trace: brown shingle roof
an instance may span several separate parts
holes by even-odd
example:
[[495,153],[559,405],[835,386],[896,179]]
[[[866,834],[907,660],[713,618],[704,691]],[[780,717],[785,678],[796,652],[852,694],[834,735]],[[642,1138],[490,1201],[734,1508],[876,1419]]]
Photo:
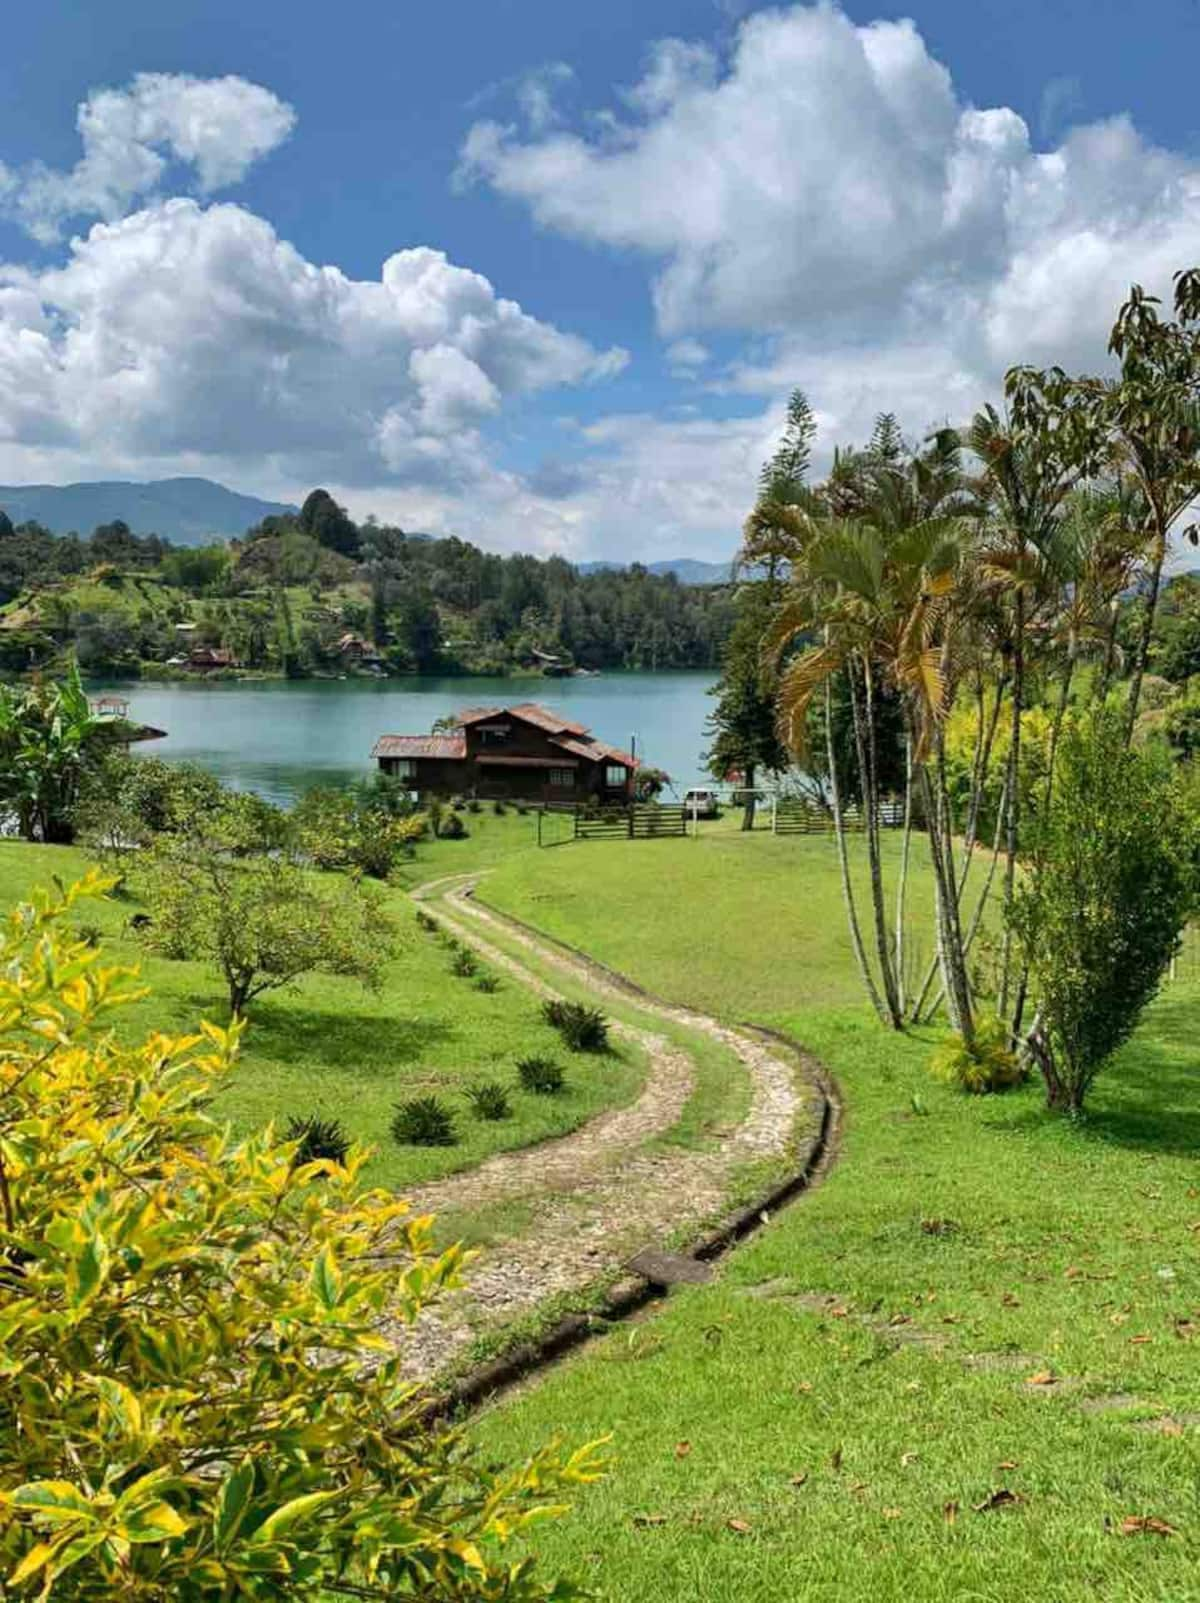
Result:
[[464,709],[456,715],[456,722],[460,728],[476,722],[501,715],[505,709],[498,707],[477,707]]
[[437,735],[425,736],[403,735],[384,735],[378,739],[371,753],[371,758],[412,758],[461,759],[466,756],[466,741],[463,735]]
[[563,718],[540,704],[532,703],[523,703],[507,709],[511,715],[552,734],[565,733],[576,736],[587,737],[589,733],[587,727]]

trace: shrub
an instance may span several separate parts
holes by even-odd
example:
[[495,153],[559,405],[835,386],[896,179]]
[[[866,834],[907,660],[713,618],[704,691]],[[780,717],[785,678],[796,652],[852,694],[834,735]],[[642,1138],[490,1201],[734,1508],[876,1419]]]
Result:
[[439,831],[439,838],[447,840],[459,840],[468,838],[468,832],[461,818],[457,812],[452,812],[444,816]]
[[1034,835],[1028,868],[1010,913],[1031,977],[1039,1011],[1026,1044],[1045,1081],[1048,1106],[1077,1115],[1097,1074],[1130,1035],[1178,947],[1180,932],[1195,904],[1197,824],[1162,752],[1127,749],[1119,717],[1102,712],[1063,733],[1056,768],[1053,802]]
[[454,953],[451,961],[450,970],[452,974],[458,977],[468,978],[475,976],[478,970],[478,964],[474,955],[469,949],[460,946]]
[[[129,978],[70,935],[80,896],[104,893],[105,880],[90,880],[0,921],[0,1131],[4,1138],[5,1201],[0,1210],[0,1250],[21,1284],[0,1289],[0,1342],[4,1371],[0,1464],[0,1590],[84,1603],[115,1599],[313,1603],[322,1598],[429,1595],[471,1603],[502,1597],[521,1603],[572,1596],[501,1545],[560,1502],[565,1485],[595,1478],[596,1462],[585,1452],[563,1463],[543,1451],[490,1467],[465,1452],[460,1431],[421,1418],[400,1362],[405,1332],[425,1304],[458,1281],[462,1250],[435,1251],[429,1219],[414,1219],[392,1195],[362,1189],[363,1151],[326,1177],[287,1166],[288,1152],[261,1130],[235,1141],[206,1111],[233,1071],[240,1031],[205,1025],[192,1036],[114,1029],[114,1010],[133,999]],[[362,1363],[384,1320],[394,1332],[376,1365]]]
[[290,1117],[284,1131],[284,1140],[299,1143],[295,1160],[297,1166],[319,1160],[326,1160],[344,1166],[351,1146],[350,1138],[339,1120],[335,1118],[330,1119],[315,1114],[304,1116],[294,1115]]
[[511,1105],[507,1088],[498,1081],[480,1081],[468,1087],[465,1093],[474,1113],[479,1119],[487,1121],[501,1121],[511,1117]]
[[977,1020],[973,1047],[967,1047],[961,1036],[954,1035],[938,1046],[929,1064],[930,1073],[936,1078],[971,1094],[983,1094],[1001,1091],[1023,1083],[1029,1075],[1010,1048],[1008,1031],[1000,1018],[993,1017]]
[[564,1071],[558,1063],[552,1060],[535,1056],[521,1060],[517,1065],[517,1071],[520,1084],[525,1090],[539,1094],[555,1094],[563,1088],[565,1081]]
[[567,1046],[573,1051],[601,1053],[608,1049],[608,1021],[601,1011],[581,1003],[552,999],[543,1004],[542,1013],[547,1023],[558,1030]]
[[499,988],[499,981],[495,975],[488,973],[482,973],[475,981],[475,989],[486,994],[495,993]]
[[419,928],[427,933],[434,934],[438,933],[440,929],[438,921],[422,909],[418,909],[416,915],[416,922]]
[[448,1147],[457,1144],[458,1138],[453,1114],[443,1101],[434,1095],[407,1100],[397,1105],[394,1111],[390,1129],[393,1139],[400,1144],[433,1147]]
[[483,810],[480,802],[476,797],[471,797],[467,803],[467,811],[472,814],[478,814]]
[[505,804],[502,800],[496,799],[493,803],[493,811],[496,816],[505,816],[507,811]]

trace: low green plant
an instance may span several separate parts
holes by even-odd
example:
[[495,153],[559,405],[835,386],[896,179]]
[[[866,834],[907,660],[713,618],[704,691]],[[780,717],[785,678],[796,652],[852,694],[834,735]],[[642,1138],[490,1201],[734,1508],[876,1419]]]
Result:
[[473,814],[479,814],[482,810],[482,805],[477,798],[473,797],[467,803],[467,811]]
[[497,1080],[477,1081],[467,1088],[465,1094],[475,1116],[482,1120],[495,1122],[505,1120],[511,1116],[512,1108],[507,1088]]
[[440,927],[436,919],[422,909],[418,909],[416,916],[416,923],[425,933],[435,934],[439,933]]
[[497,816],[505,816],[507,811],[505,803],[501,799],[496,799],[493,803],[493,813]]
[[495,993],[499,988],[499,981],[495,975],[488,973],[483,973],[476,978],[474,988],[478,991],[487,994]]
[[291,1115],[284,1130],[284,1140],[298,1143],[295,1161],[297,1166],[319,1160],[325,1160],[344,1165],[352,1143],[348,1134],[339,1120],[312,1114],[307,1116]]
[[474,977],[478,971],[478,964],[474,955],[469,949],[460,946],[454,953],[450,965],[450,970],[456,977],[467,978]]
[[453,1113],[441,1099],[433,1095],[406,1100],[396,1105],[390,1127],[391,1136],[398,1144],[431,1147],[449,1147],[457,1144],[458,1138]]
[[545,1095],[557,1094],[566,1083],[563,1068],[553,1060],[535,1056],[520,1061],[517,1065],[517,1073],[522,1088],[533,1093]]
[[1002,1091],[1023,1083],[1028,1077],[1028,1072],[1011,1049],[1008,1031],[1000,1019],[992,1015],[977,1021],[973,1045],[968,1047],[960,1035],[951,1035],[937,1047],[929,1063],[929,1069],[933,1077],[971,1094],[984,1094]]
[[457,811],[452,811],[444,816],[438,832],[440,838],[446,840],[459,840],[468,838],[468,831]]
[[581,1003],[552,998],[543,1004],[542,1013],[545,1020],[560,1033],[565,1043],[572,1051],[600,1053],[608,1050],[608,1020],[600,1010]]

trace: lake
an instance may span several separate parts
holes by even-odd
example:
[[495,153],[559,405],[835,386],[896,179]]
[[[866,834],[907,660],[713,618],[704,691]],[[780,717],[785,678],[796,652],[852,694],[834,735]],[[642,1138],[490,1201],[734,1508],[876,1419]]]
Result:
[[713,704],[706,692],[717,678],[716,670],[667,672],[631,672],[565,679],[474,677],[325,681],[124,682],[89,685],[90,694],[114,689],[130,701],[132,718],[167,731],[167,737],[137,749],[166,759],[197,762],[234,787],[253,790],[278,803],[287,803],[312,785],[341,783],[370,774],[369,752],[380,734],[427,733],[436,719],[465,707],[537,701],[592,729],[597,738],[628,750],[634,741],[639,759],[668,771],[678,792],[706,777],[700,757],[707,743],[703,726]]

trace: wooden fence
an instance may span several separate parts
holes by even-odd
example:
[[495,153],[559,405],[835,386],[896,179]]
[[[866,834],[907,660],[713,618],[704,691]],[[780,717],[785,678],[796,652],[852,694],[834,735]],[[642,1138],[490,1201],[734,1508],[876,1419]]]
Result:
[[[833,828],[833,818],[830,812],[803,798],[780,798],[772,812],[772,829],[774,833],[784,835],[804,835],[831,832]],[[883,800],[880,805],[880,825],[886,828],[903,827],[904,815],[903,803],[893,800]],[[849,831],[861,831],[863,827],[863,815],[857,804],[851,804],[842,810],[846,827]]]
[[687,817],[683,805],[661,804],[635,804],[624,808],[608,808],[597,814],[589,814],[581,809],[575,813],[574,838],[580,840],[607,839],[644,839],[682,837],[687,833]]

